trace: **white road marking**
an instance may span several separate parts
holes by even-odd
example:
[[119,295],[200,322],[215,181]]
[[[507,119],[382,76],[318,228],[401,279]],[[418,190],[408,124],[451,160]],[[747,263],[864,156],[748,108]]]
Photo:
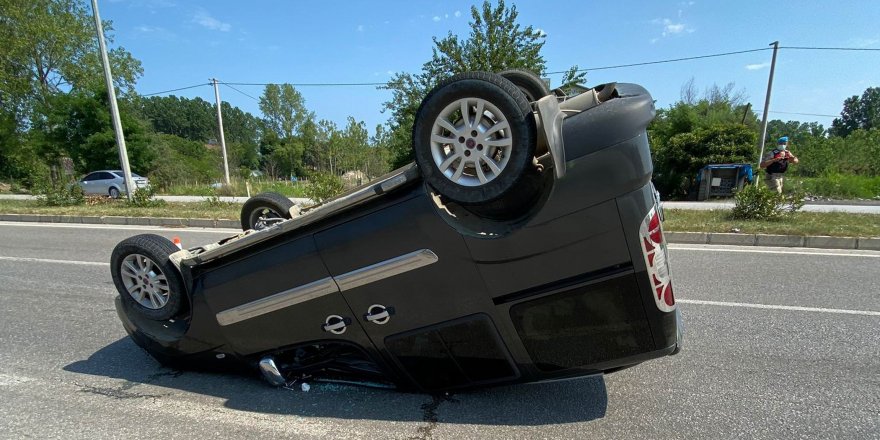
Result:
[[873,251],[855,250],[851,253],[847,252],[835,252],[816,250],[817,251],[797,250],[790,248],[771,249],[765,248],[753,248],[745,246],[739,247],[724,247],[717,245],[696,245],[705,247],[697,247],[686,245],[669,244],[668,248],[674,250],[697,251],[718,252],[751,253],[780,254],[802,255],[823,256],[840,256],[853,257],[880,258],[880,253],[866,253]]
[[880,316],[880,312],[876,311],[858,310],[824,308],[793,306],[759,304],[749,303],[727,302],[702,300],[680,299],[676,299],[676,303],[703,305],[708,305],[728,307],[737,307],[763,309],[797,311],[824,313],[841,314],[872,316]]
[[0,256],[0,261],[34,262],[40,263],[61,264],[83,265],[92,266],[108,266],[111,264],[104,262],[92,262],[86,261],[66,260],[48,259],[36,258],[20,257]]
[[58,223],[20,222],[4,221],[0,221],[0,226],[38,227],[51,228],[99,229],[127,230],[142,231],[154,231],[159,230],[166,231],[214,233],[221,233],[228,234],[232,231],[240,231],[240,229],[226,228],[209,228],[187,227],[170,227],[139,225],[119,225],[97,224]]

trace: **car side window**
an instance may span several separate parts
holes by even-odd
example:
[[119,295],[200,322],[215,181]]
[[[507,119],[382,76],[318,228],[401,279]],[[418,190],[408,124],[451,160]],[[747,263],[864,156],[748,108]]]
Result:
[[98,177],[98,173],[90,173],[82,178],[81,180],[84,181],[92,181],[97,179]]
[[105,172],[100,172],[102,173],[97,173],[99,174],[98,179],[101,180],[109,180],[114,179],[113,175],[111,173]]

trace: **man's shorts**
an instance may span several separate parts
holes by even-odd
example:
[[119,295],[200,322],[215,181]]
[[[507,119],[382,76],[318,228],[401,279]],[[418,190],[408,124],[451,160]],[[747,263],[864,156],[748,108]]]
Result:
[[768,173],[765,178],[765,182],[770,190],[781,194],[783,189],[783,183],[784,173]]

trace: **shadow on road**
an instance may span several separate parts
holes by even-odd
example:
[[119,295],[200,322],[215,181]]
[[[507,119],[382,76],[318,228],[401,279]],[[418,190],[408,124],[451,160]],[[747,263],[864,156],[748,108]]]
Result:
[[74,362],[64,367],[65,371],[125,380],[117,389],[88,388],[83,391],[100,393],[110,398],[155,397],[155,388],[139,396],[141,385],[149,385],[223,398],[228,408],[246,411],[314,417],[332,417],[336,418],[488,425],[538,425],[583,422],[604,417],[607,406],[607,394],[604,378],[599,376],[567,381],[488,388],[445,396],[434,396],[328,383],[312,383],[310,392],[271,387],[261,380],[255,370],[254,375],[220,374],[170,370],[161,366],[128,338],[123,338],[97,351],[86,360]]

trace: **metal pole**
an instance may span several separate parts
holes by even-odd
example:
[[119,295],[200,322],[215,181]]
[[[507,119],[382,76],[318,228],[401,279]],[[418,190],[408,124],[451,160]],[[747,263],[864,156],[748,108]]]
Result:
[[768,84],[764,107],[762,122],[762,131],[760,143],[760,152],[758,158],[758,165],[763,159],[766,140],[768,121],[768,114],[772,88],[779,42],[776,41],[770,44],[774,47],[770,69]]
[[211,80],[213,84],[214,88],[217,112],[219,135],[223,160],[225,180],[226,186],[230,185],[230,181],[226,146],[223,125],[221,107],[221,101],[219,92],[218,81],[213,77]]
[[104,37],[103,28],[98,9],[97,0],[91,0],[98,40],[100,50],[110,106],[111,118],[113,125],[125,182],[127,198],[132,200],[132,194],[136,189],[133,183],[124,136],[119,115],[118,107],[113,83],[111,70],[105,44]]

